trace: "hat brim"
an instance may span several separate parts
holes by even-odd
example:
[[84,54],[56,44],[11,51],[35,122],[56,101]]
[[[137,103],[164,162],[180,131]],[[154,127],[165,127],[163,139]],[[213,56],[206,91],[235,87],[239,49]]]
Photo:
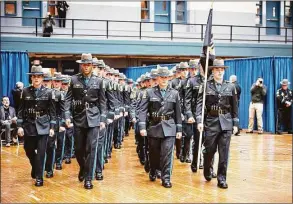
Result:
[[209,69],[218,68],[224,68],[225,69],[229,67],[227,66],[221,65],[217,65],[215,66],[209,66]]
[[290,82],[286,83],[284,83],[280,82],[281,85],[290,85],[291,83]]
[[30,73],[26,73],[29,75],[44,75],[44,72],[32,72]]
[[51,78],[44,78],[43,81],[51,81],[53,79]]
[[77,63],[82,64],[93,64],[93,61],[91,60],[76,60]]
[[173,76],[168,73],[165,74],[158,74],[158,77],[168,77]]

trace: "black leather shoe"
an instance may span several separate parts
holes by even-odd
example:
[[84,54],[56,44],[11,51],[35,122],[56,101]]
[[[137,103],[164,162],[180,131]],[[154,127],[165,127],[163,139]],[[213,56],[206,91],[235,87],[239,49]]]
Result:
[[34,169],[32,167],[31,174],[31,176],[34,180],[36,178]]
[[220,181],[222,182],[218,182],[218,187],[223,189],[227,189],[228,187],[228,183],[227,185],[226,181]]
[[204,176],[207,181],[211,181],[212,179],[212,174],[210,170],[211,169],[204,169]]
[[145,160],[140,158],[140,162],[142,166],[143,165],[145,164]]
[[46,174],[46,178],[52,178],[53,176],[53,171],[47,171]]
[[164,186],[166,188],[171,188],[172,186],[171,182],[169,181],[164,181],[162,182],[162,186]]
[[199,166],[199,169],[203,169],[203,165],[201,163]]
[[197,171],[197,165],[191,165],[191,168],[192,172],[196,173]]
[[65,160],[65,164],[71,164],[71,159],[70,158],[66,158]]
[[96,180],[103,180],[103,176],[101,172],[96,173],[96,177],[95,175]]
[[93,187],[91,180],[86,180],[84,184],[84,188],[87,189],[92,189]]
[[155,173],[151,173],[150,171],[149,176],[150,181],[155,181],[156,179],[156,174]]
[[37,178],[35,184],[35,186],[39,187],[43,186],[43,179],[41,178]]
[[56,170],[62,170],[62,165],[60,164],[56,164]]
[[117,146],[117,149],[121,149],[121,145],[119,143]]
[[184,156],[180,156],[180,162],[183,163],[185,162],[185,157]]
[[253,131],[248,131],[245,133],[251,133],[252,135]]
[[191,159],[190,158],[186,158],[185,161],[187,163],[191,163]]
[[84,171],[81,169],[80,169],[78,177],[78,178],[81,183],[84,179]]
[[212,173],[212,178],[217,178],[217,174],[213,172]]
[[156,173],[156,177],[159,179],[161,179],[161,171],[157,170]]
[[114,144],[114,148],[117,149],[118,149],[118,144]]
[[180,159],[180,155],[176,153],[176,158],[179,159]]
[[105,163],[108,163],[108,159],[106,158],[104,159]]
[[74,153],[71,158],[76,158],[76,155]]
[[293,134],[293,131],[288,131],[288,134]]
[[149,162],[145,162],[144,167],[145,172],[148,173],[150,172],[150,169]]

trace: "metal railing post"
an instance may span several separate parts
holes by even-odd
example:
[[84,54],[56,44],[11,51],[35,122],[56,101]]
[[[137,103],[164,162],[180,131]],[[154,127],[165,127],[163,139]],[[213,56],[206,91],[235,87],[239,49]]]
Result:
[[72,39],[74,36],[74,19],[72,19]]
[[201,41],[203,41],[203,26],[205,25],[201,24]]
[[107,21],[106,24],[106,36],[108,40],[109,32],[109,21]]
[[37,22],[38,24],[38,18],[35,18],[35,24],[36,34],[36,38],[38,35],[38,27]]
[[285,29],[285,43],[287,43],[287,26]]
[[171,23],[171,40],[173,40],[173,23]]
[[258,42],[260,42],[260,27],[258,27]]
[[231,24],[230,29],[230,42],[232,42],[232,38],[233,26]]
[[140,22],[139,35],[139,39],[141,39],[142,29],[142,22]]

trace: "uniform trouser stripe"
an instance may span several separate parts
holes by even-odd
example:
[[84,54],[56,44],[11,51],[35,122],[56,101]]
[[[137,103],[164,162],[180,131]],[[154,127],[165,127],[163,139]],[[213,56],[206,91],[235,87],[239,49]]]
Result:
[[65,138],[66,134],[66,129],[63,134],[63,138],[62,147],[61,156],[60,163],[61,165],[63,160],[64,154],[65,144],[66,136]]

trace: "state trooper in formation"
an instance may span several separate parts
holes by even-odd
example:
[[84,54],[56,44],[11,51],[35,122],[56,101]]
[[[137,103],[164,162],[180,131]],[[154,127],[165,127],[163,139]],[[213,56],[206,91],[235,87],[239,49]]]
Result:
[[[179,64],[176,64],[174,68],[175,68],[176,72],[175,70],[175,75],[174,75],[172,80],[170,82],[169,86],[171,87],[179,92],[181,87],[181,82],[180,77],[181,79],[181,73],[182,69],[179,69]],[[176,138],[175,142],[176,154],[176,158],[179,159],[180,159],[180,154],[182,146],[181,139],[180,140]]]
[[290,86],[290,81],[289,83],[288,79],[284,79],[279,83],[281,84],[281,88],[277,90],[276,96],[277,102],[277,110],[278,108],[277,115],[277,134],[281,134],[282,132],[282,124],[284,127],[283,131],[288,131],[288,134],[292,134],[293,133],[292,126],[292,114],[291,109],[292,111],[293,96],[293,92],[288,87],[289,84]]
[[84,181],[84,189],[93,189],[92,181],[95,172],[96,154],[100,129],[104,129],[106,120],[106,100],[105,91],[103,87],[103,80],[92,73],[92,55],[88,53],[83,53],[80,60],[77,60],[81,67],[81,73],[72,76],[70,85],[66,95],[65,108],[65,113],[66,125],[69,126],[71,122],[71,114],[73,118],[75,149],[76,157],[80,168],[78,178],[80,182]]
[[125,116],[125,126],[124,133],[125,131],[125,136],[129,136],[130,120],[130,116],[129,116],[131,100],[130,96],[132,91],[133,81],[132,79],[126,79],[126,82],[124,88],[124,96],[125,110],[127,114]]
[[197,172],[197,162],[198,158],[199,142],[199,132],[197,129],[197,125],[195,121],[196,109],[198,93],[199,89],[203,82],[203,78],[199,73],[199,66],[200,68],[199,60],[190,60],[189,63],[189,69],[192,69],[191,72],[192,73],[190,78],[189,79],[189,87],[186,92],[186,97],[191,99],[187,101],[186,106],[186,111],[187,109],[186,115],[189,121],[193,122],[193,133],[192,152],[192,157],[191,168],[192,172]]
[[204,92],[203,85],[201,86],[198,94],[196,112],[196,118],[199,132],[205,130],[205,137],[203,154],[204,156],[204,177],[209,182],[212,178],[212,170],[213,172],[212,161],[215,153],[218,148],[219,156],[218,171],[217,173],[218,187],[223,188],[228,188],[228,185],[226,181],[228,159],[231,135],[237,133],[239,124],[238,113],[238,105],[237,92],[234,85],[223,80],[226,67],[224,64],[224,60],[215,59],[212,66],[209,67],[213,74],[213,79],[207,81],[206,90],[205,108],[207,112],[204,120],[204,124],[202,124],[202,117],[203,95]]
[[[168,81],[172,74],[167,67],[160,67],[158,70],[158,86],[146,90],[142,96],[139,115],[139,128],[141,136],[148,137],[149,146],[150,168],[149,177],[151,181],[156,181],[156,169],[160,169],[162,173],[161,174],[162,185],[166,188],[172,188],[171,177],[175,137],[179,139],[182,137],[182,124],[181,111],[178,91],[175,90],[168,86]],[[149,123],[148,132],[146,129],[147,116],[149,113]]]
[[98,141],[97,154],[95,176],[96,180],[103,180],[103,169],[105,161],[105,155],[106,149],[105,148],[107,143],[108,135],[108,125],[113,123],[114,117],[115,106],[117,102],[112,91],[112,81],[105,77],[106,75],[106,71],[105,73],[106,66],[103,60],[98,60],[94,58],[93,64],[96,64],[97,68],[97,74],[99,78],[103,80],[103,89],[105,90],[105,94],[107,101],[107,113],[106,128],[100,130],[100,133]]
[[[74,127],[73,129],[73,125],[72,121],[69,125],[69,126],[64,125],[65,129],[65,139],[64,154],[65,164],[70,164],[71,162],[71,158],[75,157],[74,156],[74,140],[73,133]],[[62,84],[61,91],[64,96],[66,96],[69,87],[70,81],[70,79],[66,77],[65,76],[62,80]]]
[[190,103],[191,97],[191,95],[186,95],[186,94],[191,88],[189,80],[187,77],[188,73],[189,66],[187,62],[181,62],[179,65],[178,69],[180,69],[180,71],[181,75],[179,79],[180,79],[178,90],[180,99],[181,111],[182,120],[183,124],[183,135],[182,135],[180,152],[179,156],[182,163],[186,162],[187,163],[191,163],[190,154],[190,142],[193,135],[193,128],[194,118],[192,117],[188,118],[187,114],[189,113],[190,115],[191,111],[192,110],[187,110],[187,103]]
[[17,120],[19,128],[18,133],[20,136],[24,135],[24,149],[32,167],[31,174],[32,179],[36,179],[35,186],[43,186],[43,179],[45,158],[48,136],[53,137],[56,123],[56,111],[55,104],[54,100],[52,96],[52,90],[44,87],[42,84],[44,77],[44,73],[41,65],[33,65],[29,74],[31,77],[32,85],[23,89],[21,96],[21,100],[19,110],[17,116]]
[[[54,165],[56,162],[56,170],[61,170],[62,168],[62,164],[64,148],[65,136],[65,129],[63,124],[62,124],[64,117],[63,118],[64,108],[64,95],[60,92],[62,78],[60,73],[56,73],[53,78],[52,98],[55,102],[56,112],[56,118],[55,133],[53,137],[48,138],[46,154],[46,162],[45,166],[46,176],[48,178],[52,178],[53,176]],[[57,144],[57,149],[56,146],[56,142]]]

